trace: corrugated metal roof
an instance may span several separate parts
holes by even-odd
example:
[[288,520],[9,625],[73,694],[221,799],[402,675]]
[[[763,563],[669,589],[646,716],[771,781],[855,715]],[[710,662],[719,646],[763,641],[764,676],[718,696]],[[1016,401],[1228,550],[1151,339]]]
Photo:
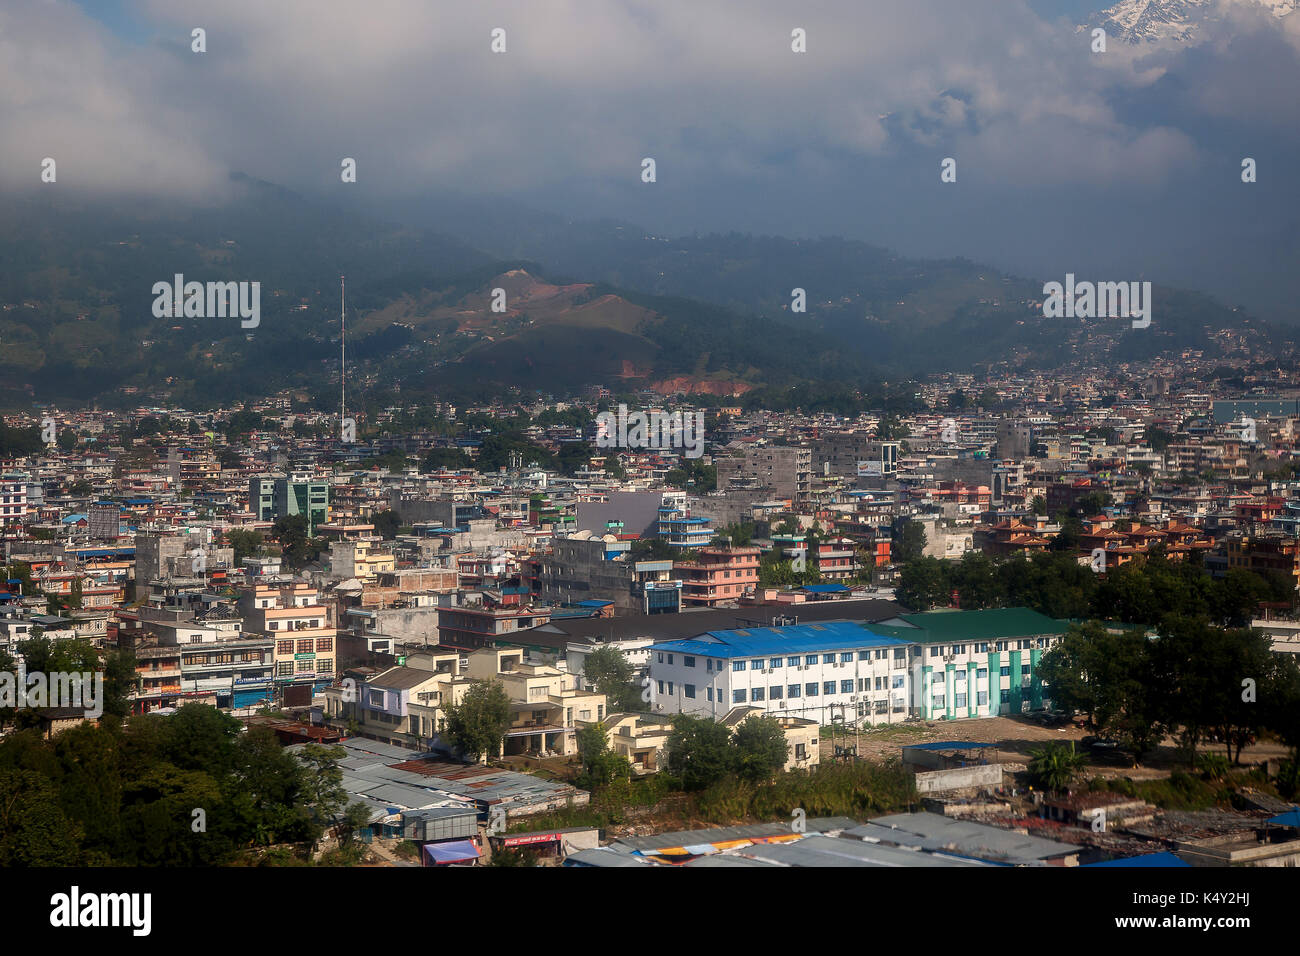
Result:
[[879,633],[862,625],[847,621],[835,621],[812,625],[789,625],[774,627],[709,631],[692,640],[674,641],[654,644],[654,651],[673,651],[706,657],[727,658],[828,650],[842,650],[904,645],[906,641]]
[[942,611],[900,615],[901,620],[928,633],[924,636],[917,636],[912,639],[923,642],[940,641],[981,641],[1064,633],[1067,628],[1065,624],[1029,608],[1001,608],[984,610]]

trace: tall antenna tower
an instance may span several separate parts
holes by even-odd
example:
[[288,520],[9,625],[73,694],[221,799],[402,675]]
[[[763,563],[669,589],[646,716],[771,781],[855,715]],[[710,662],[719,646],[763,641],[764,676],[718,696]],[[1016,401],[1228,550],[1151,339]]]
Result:
[[340,438],[345,434],[346,408],[346,322],[345,299],[345,276],[340,276],[341,326],[341,393]]

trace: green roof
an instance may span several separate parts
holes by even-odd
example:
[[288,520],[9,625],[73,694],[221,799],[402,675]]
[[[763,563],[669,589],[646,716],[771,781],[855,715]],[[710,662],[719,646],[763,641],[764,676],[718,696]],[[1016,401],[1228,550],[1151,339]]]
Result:
[[891,633],[920,642],[984,641],[1027,637],[1050,634],[1057,635],[1066,633],[1067,624],[1028,608],[1006,608],[1002,609],[943,611],[900,615],[899,619],[926,632],[923,636],[904,628],[891,628]]

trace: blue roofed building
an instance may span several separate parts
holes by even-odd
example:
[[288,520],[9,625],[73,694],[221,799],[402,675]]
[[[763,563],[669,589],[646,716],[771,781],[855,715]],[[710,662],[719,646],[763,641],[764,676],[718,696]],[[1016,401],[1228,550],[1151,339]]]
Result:
[[776,715],[808,718],[823,724],[836,720],[854,721],[860,717],[876,724],[900,721],[908,715],[909,642],[848,620],[710,631],[688,639],[654,644],[649,668],[655,713],[681,713],[719,718],[736,706],[753,706]]

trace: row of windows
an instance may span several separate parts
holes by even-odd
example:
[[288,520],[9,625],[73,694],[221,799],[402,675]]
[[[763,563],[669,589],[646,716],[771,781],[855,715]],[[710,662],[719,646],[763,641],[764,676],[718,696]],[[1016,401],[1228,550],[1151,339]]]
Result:
[[[802,684],[791,684],[786,686],[774,685],[768,688],[738,689],[732,691],[732,703],[763,702],[767,700],[780,700],[784,696],[790,699],[805,697],[815,697],[819,695],[819,690],[826,695],[833,695],[837,693],[835,681],[825,681],[820,684],[813,682]],[[839,684],[838,694],[851,694],[854,690],[854,682],[850,680],[841,680]]]
[[[850,663],[854,661],[886,660],[889,656],[889,649],[877,649],[788,656],[732,661],[731,668],[733,672],[775,669],[782,667],[813,666],[819,664]],[[929,648],[929,657],[939,657],[947,654],[962,655],[967,651],[967,644],[933,645]],[[1006,651],[1008,644],[1014,644],[1016,649],[1030,649],[1036,642],[1032,638],[1010,642],[1000,641],[993,645],[998,652]],[[675,654],[670,652],[657,652],[658,663],[671,665],[675,664]],[[989,653],[990,643],[977,643],[972,646],[975,654]],[[696,656],[683,655],[683,666],[693,668],[697,666]],[[896,661],[906,660],[906,648],[895,648],[892,654]],[[706,658],[706,671],[712,672],[715,668],[713,659]],[[1046,647],[1047,638],[1038,638],[1036,643],[1039,648]],[[1002,669],[1003,676],[1008,676],[1010,670],[1005,665]],[[717,664],[717,671],[724,668],[720,660]],[[1028,665],[1024,665],[1023,672],[1028,674]]]
[[[1049,638],[1038,638],[1009,641],[998,641],[991,644],[987,642],[977,642],[972,645],[973,652],[977,654],[984,654],[989,653],[991,648],[994,652],[1004,652],[1008,650],[1029,650],[1036,647],[1040,649],[1045,648],[1049,642]],[[929,657],[939,657],[947,654],[960,655],[965,654],[967,650],[967,644],[955,644],[951,645],[930,645],[929,650]]]
[[316,639],[307,638],[296,640],[280,640],[276,642],[276,654],[303,653],[329,653],[333,648],[333,638],[320,638]]
[[[942,692],[931,697],[931,708],[941,708],[945,706],[945,696]],[[967,706],[967,695],[963,693],[954,694],[954,708],[959,709]],[[988,704],[988,691],[977,691],[976,706],[984,706]],[[1011,691],[1003,688],[1000,692],[1000,704],[1007,704],[1011,703]]]
[[[791,667],[816,665],[819,661],[826,664],[849,663],[855,661],[884,660],[890,655],[887,649],[851,651],[819,654],[797,655],[760,659],[732,661],[732,671],[744,671],[747,667],[752,670],[775,669],[784,665]],[[675,654],[668,652],[657,652],[658,663],[671,665],[675,664]],[[683,666],[693,668],[697,666],[696,656],[683,655]],[[905,649],[894,649],[894,657],[898,660],[905,660]],[[706,670],[710,671],[714,670],[714,661],[706,657]],[[717,670],[723,670],[722,662],[717,662]]]
[[[932,671],[931,676],[931,683],[941,683],[945,681],[947,675],[942,671]],[[959,669],[954,672],[955,681],[965,681],[967,672],[963,669]],[[1000,677],[1011,677],[1011,667],[1003,664],[1000,668]],[[988,668],[978,668],[976,672],[976,679],[986,679],[988,675]],[[1031,675],[1031,665],[1025,664],[1019,669],[1022,677]]]

